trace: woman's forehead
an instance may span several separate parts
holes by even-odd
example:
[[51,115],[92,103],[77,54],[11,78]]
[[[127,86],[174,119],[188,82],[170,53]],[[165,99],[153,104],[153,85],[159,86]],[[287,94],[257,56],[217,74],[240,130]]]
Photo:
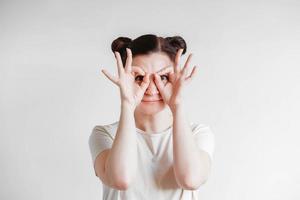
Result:
[[166,67],[174,65],[173,64],[173,63],[167,55],[162,53],[152,53],[148,55],[138,55],[133,58],[132,63],[133,66],[141,67],[144,71],[149,73],[153,73],[157,72]]

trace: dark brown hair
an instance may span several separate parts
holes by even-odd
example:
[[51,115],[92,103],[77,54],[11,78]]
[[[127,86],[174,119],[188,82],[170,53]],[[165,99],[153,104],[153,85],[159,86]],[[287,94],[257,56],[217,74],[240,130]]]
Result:
[[162,52],[166,53],[173,62],[175,61],[175,57],[178,50],[181,48],[183,49],[182,55],[186,52],[186,48],[187,48],[185,40],[181,37],[180,36],[166,37],[165,38],[156,36],[157,35],[149,34],[145,34],[133,40],[127,37],[119,37],[112,42],[111,47],[111,48],[113,52],[117,51],[120,53],[122,60],[123,66],[125,66],[127,56],[126,49],[126,48],[130,48],[132,52],[132,56],[140,55],[144,55],[156,52]]

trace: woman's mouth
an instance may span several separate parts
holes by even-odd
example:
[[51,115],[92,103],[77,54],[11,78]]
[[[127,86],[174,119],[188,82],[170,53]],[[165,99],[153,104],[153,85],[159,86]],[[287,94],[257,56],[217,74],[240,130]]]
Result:
[[147,95],[143,97],[142,102],[146,102],[149,103],[154,102],[158,102],[163,100],[161,96],[160,95],[156,95],[150,96]]
[[150,102],[148,103],[154,102],[158,102],[163,100],[161,99],[153,99],[145,100],[147,99],[141,101],[144,102]]
[[142,100],[142,102],[157,102],[162,100],[152,100],[150,101]]

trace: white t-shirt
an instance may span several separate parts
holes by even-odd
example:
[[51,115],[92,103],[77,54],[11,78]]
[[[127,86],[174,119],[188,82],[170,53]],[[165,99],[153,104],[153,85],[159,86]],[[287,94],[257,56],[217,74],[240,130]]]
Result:
[[[137,135],[138,165],[136,178],[127,190],[117,190],[103,184],[103,199],[108,200],[172,200],[194,200],[198,199],[198,190],[185,190],[178,187],[174,175],[172,166],[173,158],[172,126],[163,131],[153,134],[146,133],[140,129],[136,128]],[[111,148],[115,137],[118,126],[118,121],[114,123],[106,125],[96,125],[93,129],[88,141],[89,143],[93,167],[96,158],[99,153],[106,149]],[[213,161],[214,145],[214,135],[208,125],[192,123],[190,125],[192,129],[193,136],[198,147],[207,152]]]

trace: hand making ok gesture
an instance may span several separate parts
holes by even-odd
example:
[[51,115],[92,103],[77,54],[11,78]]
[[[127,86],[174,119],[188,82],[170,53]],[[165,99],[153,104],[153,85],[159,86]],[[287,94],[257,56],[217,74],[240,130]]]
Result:
[[154,74],[155,80],[155,82],[160,93],[164,101],[171,109],[172,110],[182,103],[182,93],[185,86],[194,78],[196,71],[196,66],[194,66],[190,75],[188,75],[189,63],[193,54],[189,54],[187,61],[186,60],[184,67],[181,69],[179,65],[180,63],[180,56],[182,55],[183,49],[179,49],[176,54],[174,66],[170,66],[163,69],[160,73],[160,74],[165,73],[169,73],[169,81],[165,85],[162,81],[157,73]]
[[[128,104],[134,108],[140,103],[147,88],[150,82],[149,75],[150,74],[145,73],[142,69],[136,66],[132,66],[132,53],[130,49],[126,47],[127,56],[126,63],[124,69],[123,64],[121,58],[120,53],[116,51],[115,56],[117,61],[118,73],[119,77],[114,77],[105,70],[103,69],[102,71],[107,78],[109,79],[119,87],[121,96],[121,103],[125,103]],[[135,82],[135,72],[144,75],[145,77],[140,85]]]

